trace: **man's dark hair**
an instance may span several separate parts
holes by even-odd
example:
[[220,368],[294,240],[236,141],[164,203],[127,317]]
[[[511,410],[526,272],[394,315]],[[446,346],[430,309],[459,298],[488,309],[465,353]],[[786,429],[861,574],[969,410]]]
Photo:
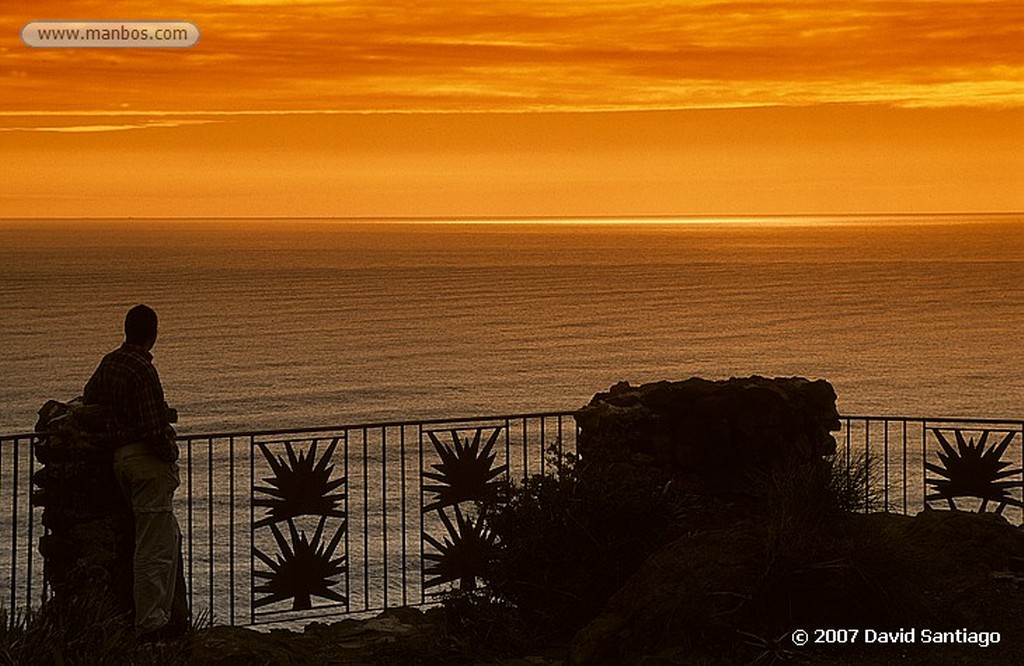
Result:
[[155,337],[157,330],[157,316],[154,310],[147,306],[140,304],[130,309],[126,315],[124,324],[125,338],[128,343],[139,345],[143,345]]

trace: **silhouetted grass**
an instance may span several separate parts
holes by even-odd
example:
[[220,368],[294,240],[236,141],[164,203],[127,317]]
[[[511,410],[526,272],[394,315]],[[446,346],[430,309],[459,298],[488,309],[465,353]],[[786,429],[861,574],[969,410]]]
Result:
[[813,461],[791,461],[779,465],[759,477],[758,484],[765,496],[761,541],[764,549],[762,582],[754,605],[762,616],[792,622],[845,623],[851,627],[866,623],[880,626],[897,625],[928,606],[915,582],[917,576],[903,552],[903,545],[887,531],[868,528],[864,514],[885,509],[882,486],[863,457],[855,456],[848,462],[839,455]]
[[0,664],[40,664],[96,666],[131,664],[165,664],[171,666],[187,664],[191,662],[188,639],[191,632],[209,626],[209,613],[199,613],[193,621],[191,631],[183,638],[172,642],[150,645],[137,642],[129,619],[115,611],[116,605],[108,598],[94,596],[87,598],[75,598],[58,604],[48,603],[30,614],[11,615],[6,609],[0,608]]
[[814,557],[823,548],[828,549],[849,515],[859,513],[866,513],[884,508],[881,494],[883,486],[874,478],[874,472],[862,455],[853,456],[849,461],[838,455],[809,460],[787,460],[778,462],[769,469],[753,476],[753,487],[763,503],[763,523],[766,566],[770,567],[787,559],[807,560]]

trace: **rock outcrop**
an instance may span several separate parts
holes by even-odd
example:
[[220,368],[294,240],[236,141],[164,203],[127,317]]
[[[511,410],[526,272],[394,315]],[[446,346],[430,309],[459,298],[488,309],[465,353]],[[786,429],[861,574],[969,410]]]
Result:
[[756,376],[719,381],[696,378],[674,382],[664,381],[635,387],[623,382],[596,396],[575,415],[579,430],[576,447],[587,464],[660,471],[675,479],[697,482],[703,489],[742,490],[747,471],[764,467],[777,460],[820,458],[835,451],[835,438],[829,433],[840,428],[834,388],[824,380],[812,381],[801,378],[766,378]]
[[[685,535],[651,556],[622,589],[611,598],[601,615],[574,636],[567,663],[574,666],[608,666],[629,663],[757,663],[783,659],[809,664],[886,664],[898,661],[917,664],[1018,664],[1024,645],[1020,624],[1024,617],[1024,531],[997,515],[927,510],[915,517],[891,514],[850,515],[848,524],[803,565],[782,573],[768,557],[752,522]],[[854,644],[794,646],[790,631],[828,627],[857,627],[862,635]],[[984,649],[973,644],[926,644],[920,639],[922,630],[939,631],[999,632],[999,642]],[[864,630],[897,632],[915,628],[917,642],[905,645],[867,644]]]
[[92,433],[91,411],[76,401],[66,404],[50,400],[40,410],[36,431],[49,433],[35,448],[35,457],[42,466],[33,476],[35,505],[43,507],[42,523],[50,532],[40,538],[39,549],[44,558],[44,572],[55,604],[72,603],[85,599],[109,600],[116,612],[130,614],[132,610],[132,558],[134,535],[134,523],[131,508],[120,493],[113,472],[111,444],[101,435]]
[[[851,513],[828,500],[842,489],[825,483],[835,472],[826,457],[836,451],[832,432],[840,427],[833,388],[824,380],[749,378],[715,382],[698,379],[631,386],[622,383],[597,396],[577,414],[578,446],[584,466],[616,471],[608,477],[670,479],[693,497],[718,503],[719,511],[698,524],[687,524],[679,537],[655,551],[607,602],[601,613],[573,637],[568,664],[583,666],[628,663],[756,663],[794,659],[802,663],[883,664],[912,656],[916,663],[1018,663],[1024,644],[1019,628],[1024,612],[1024,532],[999,516],[928,510],[916,516]],[[983,649],[975,645],[852,645],[795,645],[792,630],[843,627],[898,633],[908,628],[952,632],[999,632],[1001,642]],[[757,476],[787,483],[750,483]]]

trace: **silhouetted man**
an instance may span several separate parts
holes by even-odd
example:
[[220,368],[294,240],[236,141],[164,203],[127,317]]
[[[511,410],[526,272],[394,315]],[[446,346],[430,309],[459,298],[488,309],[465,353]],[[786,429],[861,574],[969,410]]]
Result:
[[157,314],[144,304],[129,309],[124,322],[125,342],[103,358],[84,390],[84,404],[100,404],[106,407],[111,431],[118,446],[114,452],[114,472],[118,483],[134,514],[135,542],[133,561],[133,591],[136,635],[144,639],[160,637],[179,629],[170,625],[180,553],[180,531],[173,512],[172,496],[179,483],[175,432],[170,424],[173,412],[167,407],[161,383],[150,352],[157,338]]

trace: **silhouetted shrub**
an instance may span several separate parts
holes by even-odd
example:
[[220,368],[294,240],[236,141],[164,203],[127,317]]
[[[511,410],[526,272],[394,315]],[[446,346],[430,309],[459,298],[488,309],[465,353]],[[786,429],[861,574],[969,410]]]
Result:
[[537,647],[535,634],[526,624],[519,610],[506,601],[502,600],[485,588],[465,591],[457,590],[445,596],[443,603],[445,622],[445,634],[458,649],[459,653],[469,658],[474,663],[493,661],[506,657],[522,655]]
[[880,483],[863,457],[854,455],[849,461],[837,455],[813,461],[791,461],[778,465],[758,480],[766,498],[763,522],[764,570],[761,587],[755,596],[760,615],[792,623],[811,622],[854,625],[872,622],[880,626],[898,626],[927,605],[920,595],[913,564],[905,561],[902,544],[885,531],[864,529],[864,520],[851,520],[852,516],[885,509]]
[[844,518],[855,513],[864,513],[884,508],[880,492],[882,485],[873,478],[873,471],[862,456],[854,456],[848,461],[839,454],[818,459],[781,461],[753,479],[754,489],[763,499],[764,516],[763,520],[766,564],[770,567],[793,559],[798,564],[813,560],[822,548],[831,548],[839,531],[844,527]]
[[499,541],[484,584],[497,599],[512,604],[535,633],[557,636],[572,633],[598,614],[605,602],[656,548],[671,539],[676,522],[672,494],[656,480],[641,477],[613,478],[611,473],[582,470],[580,460],[570,453],[560,457],[554,450],[549,455],[556,472],[552,475],[535,475],[518,484],[505,483],[495,500],[481,507]]
[[0,633],[0,652],[12,663],[115,663],[123,655],[127,644],[134,643],[132,627],[127,616],[117,611],[117,603],[102,596],[72,597],[59,604],[47,604],[29,615],[13,618],[3,617]]

